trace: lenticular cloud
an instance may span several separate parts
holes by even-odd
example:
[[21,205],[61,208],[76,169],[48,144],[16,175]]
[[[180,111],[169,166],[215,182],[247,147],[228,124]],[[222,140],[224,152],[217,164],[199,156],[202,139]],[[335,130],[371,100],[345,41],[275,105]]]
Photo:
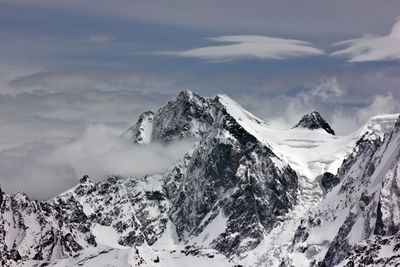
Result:
[[391,31],[389,35],[384,36],[366,35],[361,38],[348,40],[339,42],[333,45],[346,45],[349,47],[335,52],[330,55],[335,56],[344,56],[349,58],[348,62],[360,62],[375,61],[400,60],[400,17],[398,17],[397,22],[393,26]]
[[296,57],[301,57],[325,54],[322,50],[312,47],[311,43],[304,41],[255,35],[233,35],[231,36],[223,36],[212,38],[210,38],[211,41],[225,43],[230,43],[225,45],[209,46],[203,47],[180,51],[165,51],[157,52],[158,54],[172,56],[197,58],[202,59],[220,61],[250,58],[262,59],[279,60]]

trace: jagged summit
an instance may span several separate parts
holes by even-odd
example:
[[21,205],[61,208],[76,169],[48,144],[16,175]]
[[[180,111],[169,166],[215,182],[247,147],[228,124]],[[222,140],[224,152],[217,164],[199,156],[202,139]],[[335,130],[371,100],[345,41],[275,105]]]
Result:
[[254,135],[256,134],[248,128],[245,122],[252,121],[259,125],[263,124],[262,120],[247,111],[226,95],[218,95],[214,98],[205,98],[189,90],[184,90],[171,100],[163,107],[154,113],[149,111],[142,114],[137,123],[127,130],[125,135],[136,143],[145,144],[152,142],[157,142],[166,143],[185,138],[201,139],[206,132],[212,127],[215,118],[218,112],[225,112]]
[[130,128],[127,131],[124,136],[131,139],[134,143],[145,144],[152,142],[156,142],[167,143],[184,138],[200,138],[212,123],[213,119],[210,113],[211,105],[211,100],[206,99],[195,93],[189,90],[184,90],[162,107],[155,112],[147,111],[140,116],[138,122]]
[[334,131],[330,126],[322,117],[317,111],[312,112],[312,113],[304,115],[302,118],[293,128],[299,128],[297,127],[306,128],[312,130],[319,129],[323,129],[330,134],[335,135]]

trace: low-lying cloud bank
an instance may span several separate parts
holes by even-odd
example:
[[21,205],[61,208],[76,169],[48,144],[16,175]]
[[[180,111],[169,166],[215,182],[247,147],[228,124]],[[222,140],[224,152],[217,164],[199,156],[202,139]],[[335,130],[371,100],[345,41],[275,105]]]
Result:
[[135,176],[143,176],[148,174],[161,173],[170,168],[175,162],[183,157],[193,146],[193,142],[189,140],[177,142],[169,145],[153,144],[146,146],[135,145],[120,137],[121,131],[101,125],[92,125],[81,136],[71,143],[57,147],[43,143],[33,143],[14,149],[0,151],[0,161],[1,185],[4,191],[11,193],[22,191],[26,193],[33,199],[47,199],[60,193],[77,184],[82,175],[88,174],[93,181],[99,181],[105,179],[108,175]]

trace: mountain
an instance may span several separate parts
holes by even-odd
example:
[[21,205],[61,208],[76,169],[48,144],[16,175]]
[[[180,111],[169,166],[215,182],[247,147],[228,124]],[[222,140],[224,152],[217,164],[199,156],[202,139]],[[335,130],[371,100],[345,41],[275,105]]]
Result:
[[330,134],[335,135],[335,133],[330,126],[322,117],[317,111],[312,112],[312,113],[304,115],[300,121],[294,126],[294,128],[299,127],[310,129],[310,130],[321,129],[325,130],[326,132]]
[[78,185],[52,199],[45,201],[31,201],[24,193],[8,194],[0,191],[0,260],[4,266],[32,266],[36,265],[63,266],[104,266],[109,263],[118,266],[186,266],[190,264],[197,266],[308,266],[313,265],[330,266],[338,264],[395,263],[400,262],[398,239],[399,190],[400,120],[396,121],[399,114],[374,117],[364,127],[347,136],[336,136],[304,127],[282,130],[275,129],[244,109],[226,95],[218,95],[214,98],[206,99],[191,91],[184,91],[158,110],[144,112],[136,123],[121,136],[144,146],[153,143],[173,145],[176,140],[193,139],[194,146],[165,173],[141,177],[125,177],[111,176],[100,183],[93,183],[88,176],[83,176]]
[[299,261],[315,263],[319,262],[319,266],[332,266],[336,265],[349,266],[371,265],[376,266],[393,266],[399,264],[400,260],[400,218],[399,213],[400,207],[400,117],[396,123],[395,129],[385,136],[383,140],[377,139],[370,139],[368,134],[364,134],[358,141],[352,153],[345,160],[335,176],[336,186],[328,189],[323,199],[302,221],[296,232],[291,249],[292,264]]

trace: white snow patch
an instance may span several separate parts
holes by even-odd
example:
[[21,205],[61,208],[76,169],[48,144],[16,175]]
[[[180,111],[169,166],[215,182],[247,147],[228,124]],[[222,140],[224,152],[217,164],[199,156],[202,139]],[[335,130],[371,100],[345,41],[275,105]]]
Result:
[[97,243],[99,244],[108,246],[114,248],[126,248],[126,247],[119,244],[118,241],[120,236],[119,235],[116,231],[116,230],[111,227],[102,225],[96,224],[93,229],[92,232],[95,237]]
[[191,241],[191,243],[196,244],[201,244],[205,246],[209,246],[211,242],[224,232],[225,232],[228,219],[228,218],[224,216],[222,211],[220,211],[216,217],[204,228],[200,235],[195,238]]

